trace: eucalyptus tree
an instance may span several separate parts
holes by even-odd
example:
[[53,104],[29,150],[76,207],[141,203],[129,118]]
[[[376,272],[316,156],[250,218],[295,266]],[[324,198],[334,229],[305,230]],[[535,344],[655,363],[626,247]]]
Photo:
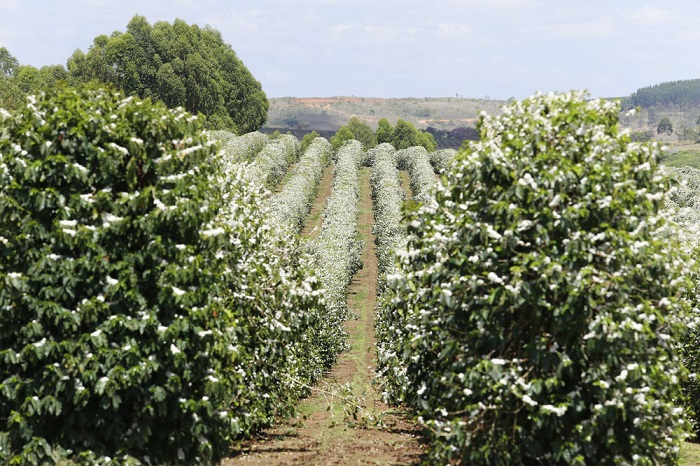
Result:
[[224,42],[220,32],[208,26],[202,28],[177,19],[172,24],[162,21],[150,25],[143,16],[135,15],[128,24],[125,32],[116,31],[109,36],[101,35],[96,37],[87,53],[77,50],[68,61],[68,68],[72,82],[86,82],[94,79],[115,85],[128,94],[162,101],[171,108],[180,106],[193,113],[202,113],[207,117],[206,126],[212,129],[228,129],[240,134],[257,130],[266,122],[269,103],[261,85],[244,65],[230,45]]

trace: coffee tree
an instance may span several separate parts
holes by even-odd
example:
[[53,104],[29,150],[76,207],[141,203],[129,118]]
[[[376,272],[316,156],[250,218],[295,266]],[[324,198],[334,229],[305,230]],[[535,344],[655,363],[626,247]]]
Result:
[[[25,464],[51,463],[65,457],[86,464],[132,461],[191,464],[214,462],[228,451],[231,440],[269,422],[275,413],[287,410],[299,394],[289,390],[285,375],[300,372],[294,365],[305,363],[294,340],[304,335],[310,322],[304,311],[318,304],[316,283],[304,277],[294,254],[273,237],[259,208],[259,192],[234,165],[228,171],[196,118],[180,109],[169,110],[163,105],[125,97],[112,89],[88,88],[77,90],[66,88],[35,98],[3,122],[8,138],[0,141],[0,463]],[[273,260],[295,267],[282,272]]]
[[663,464],[675,462],[685,427],[678,401],[683,373],[675,345],[688,304],[683,299],[689,262],[672,224],[662,212],[669,183],[657,170],[658,147],[635,143],[617,130],[618,104],[599,100],[587,101],[581,93],[536,96],[504,107],[501,117],[483,117],[479,124],[481,140],[460,153],[436,193],[437,202],[408,213],[409,242],[398,273],[390,278],[395,296],[383,302],[397,314],[394,323],[403,339],[395,345],[392,383],[388,395],[413,404],[432,434],[430,461],[442,464]]

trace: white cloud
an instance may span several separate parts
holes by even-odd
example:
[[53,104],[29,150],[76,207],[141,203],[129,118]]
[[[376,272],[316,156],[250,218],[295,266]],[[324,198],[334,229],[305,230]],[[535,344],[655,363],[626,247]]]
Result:
[[437,27],[437,34],[442,37],[452,39],[472,38],[474,35],[474,31],[472,27],[466,24],[450,23],[440,23]]
[[347,23],[340,23],[332,25],[328,29],[332,36],[339,36],[351,30],[355,27],[355,23],[349,22]]

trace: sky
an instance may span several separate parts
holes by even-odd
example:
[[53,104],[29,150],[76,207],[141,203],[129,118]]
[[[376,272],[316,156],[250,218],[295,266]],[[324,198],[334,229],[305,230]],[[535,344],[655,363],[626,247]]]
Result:
[[214,26],[260,83],[268,97],[358,96],[367,97],[451,97],[456,95],[473,98],[520,99],[541,92],[587,89],[592,97],[625,97],[639,88],[668,81],[700,78],[700,2],[694,0],[232,0],[0,0],[0,47],[4,47],[23,64],[37,66],[64,64],[76,49],[87,51],[97,35],[123,31],[133,15],[141,14],[151,23],[179,18],[190,24]]

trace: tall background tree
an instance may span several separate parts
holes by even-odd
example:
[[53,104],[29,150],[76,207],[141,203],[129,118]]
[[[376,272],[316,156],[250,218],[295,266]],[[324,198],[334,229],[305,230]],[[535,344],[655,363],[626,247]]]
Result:
[[126,32],[115,31],[111,36],[101,35],[96,37],[87,53],[77,49],[68,61],[68,69],[71,81],[75,83],[97,80],[113,84],[129,94],[162,101],[171,108],[180,106],[193,113],[202,112],[207,118],[206,127],[213,129],[228,129],[240,134],[258,130],[266,121],[269,102],[259,83],[241,61],[229,44],[224,43],[220,32],[208,26],[201,28],[178,19],[171,24],[167,22],[156,22],[151,26],[143,16],[136,15],[128,24]]
[[393,128],[389,122],[386,118],[383,118],[378,121],[378,127],[375,134],[376,138],[377,144],[388,143],[393,143]]
[[373,131],[370,125],[362,121],[357,117],[352,117],[348,122],[347,126],[352,132],[355,139],[362,143],[364,150],[368,150],[376,146],[377,142]]
[[0,47],[0,108],[9,109],[16,109],[22,105],[27,94],[32,94],[55,87],[58,82],[66,80],[68,76],[64,67],[60,65],[53,65],[45,66],[39,69],[29,65],[21,65],[18,60],[4,47]]
[[665,134],[669,135],[673,133],[674,129],[673,130],[673,125],[671,121],[668,117],[663,117],[660,121],[657,127],[657,134]]
[[392,143],[397,150],[405,149],[410,147],[421,146],[430,152],[434,151],[436,149],[437,145],[432,134],[418,130],[412,123],[401,119],[398,119],[396,126],[393,130]]

